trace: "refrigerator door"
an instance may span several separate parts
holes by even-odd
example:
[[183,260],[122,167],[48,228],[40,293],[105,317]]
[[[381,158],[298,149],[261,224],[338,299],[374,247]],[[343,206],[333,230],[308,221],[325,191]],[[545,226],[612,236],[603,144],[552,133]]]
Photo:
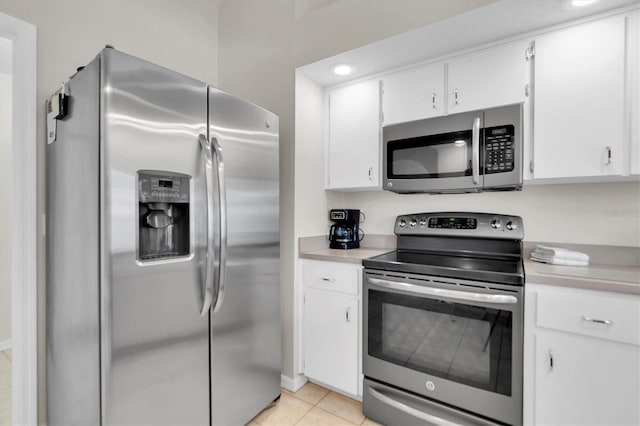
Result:
[[226,221],[227,246],[222,248],[221,266],[224,272],[213,298],[211,321],[211,403],[212,425],[238,425],[247,423],[280,395],[281,372],[279,238],[279,212],[278,117],[267,111],[213,88],[209,88],[209,128],[212,145],[219,145],[217,162],[222,160],[224,189],[219,193],[227,197],[222,203],[222,227]]
[[106,48],[101,54],[101,228],[101,306],[102,424],[206,425],[210,423],[209,400],[209,313],[201,314],[204,298],[203,286],[206,255],[206,207],[205,162],[198,136],[207,131],[207,88],[205,84],[114,50]]

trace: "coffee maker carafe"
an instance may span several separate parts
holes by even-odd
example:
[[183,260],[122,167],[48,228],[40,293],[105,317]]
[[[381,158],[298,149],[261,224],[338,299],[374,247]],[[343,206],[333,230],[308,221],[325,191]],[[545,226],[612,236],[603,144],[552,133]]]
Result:
[[359,235],[360,231],[359,226],[360,214],[360,210],[352,209],[332,209],[330,212],[330,219],[336,223],[331,226],[329,236],[330,244],[330,248],[339,249],[346,249],[359,248]]

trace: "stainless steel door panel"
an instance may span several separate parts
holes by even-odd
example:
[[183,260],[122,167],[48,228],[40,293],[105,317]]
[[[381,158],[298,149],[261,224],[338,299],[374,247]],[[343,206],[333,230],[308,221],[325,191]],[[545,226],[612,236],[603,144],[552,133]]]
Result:
[[383,168],[384,174],[383,189],[401,193],[424,192],[458,192],[462,191],[473,192],[481,190],[483,186],[483,175],[479,176],[475,184],[472,176],[441,178],[389,179],[388,172],[388,158],[387,143],[394,140],[405,139],[422,136],[443,134],[458,131],[471,130],[475,120],[479,119],[479,127],[483,128],[483,114],[479,112],[471,112],[436,118],[433,118],[383,127]]
[[383,424],[408,426],[412,425],[421,426],[427,425],[434,426],[455,426],[459,425],[476,426],[496,426],[500,424],[470,414],[443,404],[427,399],[418,397],[413,394],[406,392],[369,380],[365,379],[363,385],[363,415]]
[[77,425],[100,424],[100,397],[99,234],[100,199],[99,191],[99,60],[94,60],[68,82],[67,86],[71,99],[68,118],[57,122],[57,141],[47,146],[47,358],[47,417],[50,425]]
[[[467,301],[463,303],[474,306],[492,307],[512,313],[512,369],[511,396],[504,395],[452,381],[407,367],[401,366],[370,355],[368,342],[369,328],[369,290],[376,290],[394,294],[415,295],[407,290],[394,290],[375,284],[375,279],[379,278],[385,273],[367,269],[364,274],[363,289],[363,369],[364,376],[399,387],[423,396],[465,408],[482,415],[512,424],[522,424],[522,386],[523,304],[495,304],[482,301],[475,303]],[[465,285],[470,284],[470,293],[489,294],[502,294],[516,297],[522,302],[523,288],[519,287],[490,284],[491,290],[477,287],[482,283],[455,279]],[[404,274],[404,278],[384,278],[393,281],[401,281],[421,286],[425,285],[421,275]],[[448,297],[414,296],[446,301],[455,300]],[[446,288],[446,285],[428,284],[437,288]],[[446,278],[436,278],[444,282],[452,281]],[[426,382],[431,382],[433,386],[428,386]],[[500,288],[509,290],[501,292]]]
[[227,259],[223,301],[217,312],[211,314],[211,319],[212,425],[233,425],[246,423],[279,396],[281,352],[280,333],[279,210],[278,117],[267,111],[210,87],[209,104],[210,137],[219,142],[224,158],[224,179],[226,183],[227,221]]
[[[208,318],[200,316],[205,245],[205,219],[203,165],[198,135],[206,131],[206,85],[178,74],[111,49],[102,51],[101,155],[102,197],[102,275],[101,279],[102,333],[102,424],[209,424]],[[137,174],[139,170],[171,171],[191,176],[190,219],[191,255],[185,257],[153,262],[138,262],[136,257],[138,218]]]

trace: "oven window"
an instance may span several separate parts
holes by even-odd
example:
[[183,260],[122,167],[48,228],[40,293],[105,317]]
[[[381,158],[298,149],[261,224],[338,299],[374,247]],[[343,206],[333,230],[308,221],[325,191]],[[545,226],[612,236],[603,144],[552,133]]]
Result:
[[369,290],[368,297],[368,351],[369,355],[394,364],[485,390],[511,396],[512,354],[512,313],[507,311],[405,295]]
[[439,135],[425,136],[388,142],[386,147],[388,159],[387,166],[388,178],[439,178],[471,176],[472,172],[472,160],[471,131],[461,131]]

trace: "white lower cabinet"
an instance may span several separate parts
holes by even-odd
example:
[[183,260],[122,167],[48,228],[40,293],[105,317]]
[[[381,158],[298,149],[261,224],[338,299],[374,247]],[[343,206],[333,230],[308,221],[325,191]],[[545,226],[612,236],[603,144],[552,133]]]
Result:
[[640,307],[640,297],[596,291],[527,284],[525,300],[524,410],[524,424],[530,425],[640,425]]
[[342,392],[355,396],[361,394],[360,295],[362,267],[358,265],[319,261],[310,261],[304,260],[302,264],[304,295],[303,320],[303,372],[308,378]]

